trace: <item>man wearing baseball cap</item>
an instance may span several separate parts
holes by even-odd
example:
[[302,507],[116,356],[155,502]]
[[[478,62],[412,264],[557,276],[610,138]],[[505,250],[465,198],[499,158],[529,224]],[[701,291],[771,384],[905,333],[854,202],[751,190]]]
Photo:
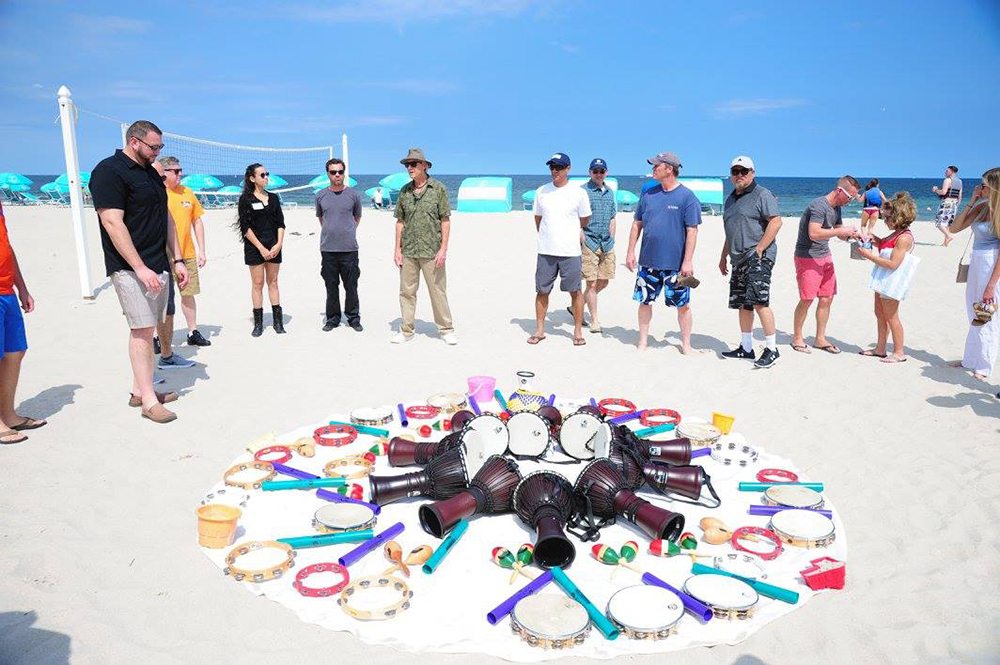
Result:
[[[638,270],[633,297],[638,302],[639,350],[645,350],[652,313],[652,304],[662,291],[666,305],[677,308],[681,340],[681,352],[688,355],[692,350],[690,341],[693,319],[690,307],[690,287],[699,284],[694,277],[693,258],[696,242],[698,226],[701,222],[701,205],[693,192],[678,181],[681,163],[676,154],[664,151],[647,160],[653,167],[653,177],[661,184],[643,193],[636,208],[629,238],[626,265],[632,271]],[[642,244],[637,262],[635,248],[641,234]]]
[[[732,268],[729,297],[729,308],[738,310],[742,342],[735,349],[721,353],[724,358],[749,359],[759,368],[770,368],[777,362],[779,355],[776,345],[776,329],[773,313],[769,306],[769,295],[772,271],[776,260],[777,246],[775,240],[782,223],[776,198],[769,190],[756,183],[754,162],[749,156],[739,156],[731,161],[730,178],[734,188],[725,201],[723,216],[725,235],[719,266],[722,275],[727,275],[730,263]],[[756,312],[765,334],[765,348],[757,359],[752,344],[754,311]]]
[[590,179],[583,187],[588,196],[592,213],[590,221],[582,232],[582,275],[587,284],[582,298],[590,312],[590,333],[601,333],[597,309],[597,301],[598,293],[608,286],[609,281],[614,277],[616,259],[614,249],[616,226],[615,218],[617,210],[615,192],[605,184],[608,167],[606,161],[600,158],[596,158],[591,161],[589,169]]
[[570,293],[574,320],[573,346],[584,346],[586,342],[582,335],[583,301],[581,290],[581,228],[586,228],[592,214],[588,195],[582,188],[569,185],[568,178],[571,162],[567,154],[559,152],[552,155],[546,163],[550,170],[552,182],[537,188],[533,208],[538,238],[538,251],[535,280],[536,292],[535,302],[536,330],[526,341],[534,346],[545,338],[544,322],[548,307],[549,295],[558,275],[560,278],[560,290]]

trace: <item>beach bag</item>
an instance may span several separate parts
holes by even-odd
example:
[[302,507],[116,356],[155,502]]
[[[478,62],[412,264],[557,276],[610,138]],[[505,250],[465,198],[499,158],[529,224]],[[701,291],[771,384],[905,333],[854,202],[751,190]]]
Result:
[[[901,301],[905,299],[920,259],[911,253],[907,253],[898,267],[893,271],[880,266],[873,266],[869,287],[885,298]],[[880,253],[881,258],[890,258],[893,249],[887,248]]]
[[971,264],[963,262],[967,254],[974,237],[970,234],[969,240],[963,254],[960,258],[957,271],[956,278],[956,283],[968,283],[969,265]]

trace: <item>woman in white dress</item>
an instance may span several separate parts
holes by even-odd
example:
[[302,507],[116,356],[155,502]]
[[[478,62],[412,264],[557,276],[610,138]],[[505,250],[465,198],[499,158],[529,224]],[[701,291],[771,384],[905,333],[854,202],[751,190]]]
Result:
[[967,317],[970,322],[962,361],[953,365],[972,371],[975,377],[984,380],[989,379],[995,366],[1000,345],[1000,315],[995,315],[985,324],[975,325],[976,315],[973,305],[980,303],[996,307],[1000,277],[1000,175],[1000,167],[988,170],[983,174],[982,181],[975,189],[971,199],[962,212],[948,228],[952,234],[971,227],[973,236],[968,279],[966,286],[966,303]]

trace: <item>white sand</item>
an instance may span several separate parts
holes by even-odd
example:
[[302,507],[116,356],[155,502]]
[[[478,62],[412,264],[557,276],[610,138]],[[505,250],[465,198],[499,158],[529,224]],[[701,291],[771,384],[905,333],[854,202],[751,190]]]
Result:
[[[676,316],[658,305],[653,319],[654,347],[642,356],[634,349],[637,328],[629,274],[623,267],[602,298],[603,338],[587,333],[587,347],[572,347],[564,295],[553,296],[547,339],[535,348],[524,343],[533,325],[534,228],[527,211],[503,215],[455,215],[449,264],[451,304],[461,344],[453,349],[437,339],[425,292],[419,295],[417,340],[398,347],[387,342],[398,321],[397,274],[391,262],[391,214],[366,211],[361,233],[363,335],[346,328],[320,332],[323,303],[315,219],[307,209],[287,213],[289,235],[281,281],[289,335],[250,339],[249,281],[228,211],[208,213],[209,263],[202,275],[201,328],[215,342],[211,348],[178,350],[202,363],[195,369],[170,371],[167,388],[182,391],[175,424],[156,426],[125,405],[131,383],[125,348],[127,333],[114,292],[104,287],[94,302],[80,300],[68,210],[7,208],[9,231],[39,308],[28,319],[30,345],[18,392],[21,412],[51,421],[23,444],[0,449],[0,663],[133,663],[288,662],[465,663],[471,657],[400,653],[303,623],[280,605],[249,595],[207,562],[195,543],[194,507],[246,442],[266,431],[284,432],[333,412],[446,390],[461,390],[468,375],[490,373],[510,389],[515,369],[532,369],[541,388],[558,393],[592,389],[596,394],[667,404],[685,413],[717,410],[735,414],[742,432],[826,483],[852,539],[846,590],[825,594],[738,645],[684,652],[685,663],[776,663],[995,662],[999,655],[998,535],[997,388],[943,365],[960,356],[965,333],[963,287],[953,281],[964,238],[943,250],[939,232],[924,223],[915,228],[922,265],[910,299],[901,306],[911,361],[893,367],[855,354],[875,339],[867,262],[849,261],[846,244],[834,242],[841,287],[828,330],[844,354],[795,354],[787,344],[797,295],[791,258],[797,220],[788,219],[782,231],[772,299],[778,322],[781,362],[767,373],[715,355],[739,338],[735,314],[726,309],[727,281],[717,273],[722,223],[711,218],[702,226],[695,270],[704,283],[693,295],[696,346],[713,352],[685,359],[676,351]],[[629,224],[624,214],[617,237],[622,262]]]

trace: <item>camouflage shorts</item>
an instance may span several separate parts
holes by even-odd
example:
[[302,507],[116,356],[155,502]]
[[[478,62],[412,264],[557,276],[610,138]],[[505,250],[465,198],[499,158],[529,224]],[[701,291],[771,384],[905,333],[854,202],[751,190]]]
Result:
[[748,257],[741,260],[733,266],[730,282],[729,308],[751,310],[756,306],[769,306],[771,276],[774,262],[766,257],[758,257],[755,251],[750,251]]

